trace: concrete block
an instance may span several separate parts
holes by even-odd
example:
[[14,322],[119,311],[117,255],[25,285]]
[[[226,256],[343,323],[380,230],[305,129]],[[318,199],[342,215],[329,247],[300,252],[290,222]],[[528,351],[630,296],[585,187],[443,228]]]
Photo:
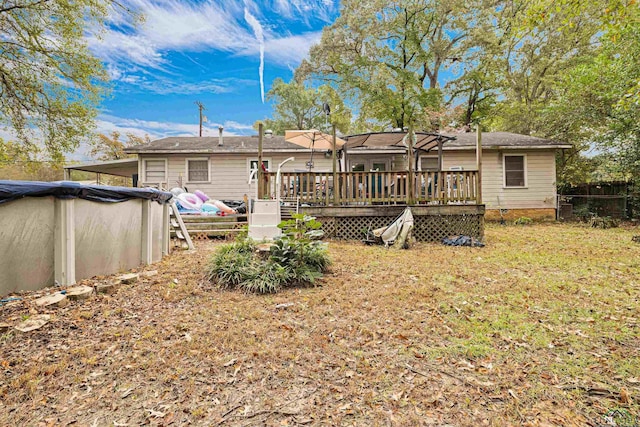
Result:
[[69,299],[74,300],[83,300],[88,298],[92,295],[94,290],[92,287],[82,285],[68,288],[66,294]]
[[50,320],[50,316],[45,314],[41,314],[43,315],[38,315],[32,316],[28,319],[22,322],[15,327],[16,330],[23,332],[29,332],[40,328],[46,324]]
[[116,292],[117,290],[117,284],[115,283],[107,283],[105,284],[100,284],[96,286],[96,291],[97,293],[106,294],[112,294]]
[[268,213],[277,214],[280,209],[280,205],[278,201],[274,200],[253,200],[253,213]]
[[66,295],[59,293],[55,293],[53,294],[44,296],[37,299],[33,302],[39,307],[50,307],[48,306],[63,307],[68,304],[68,300]]
[[129,273],[131,274],[127,274],[120,276],[118,278],[121,284],[130,284],[135,283],[138,279],[139,275],[135,273]]
[[252,239],[257,241],[268,240],[272,240],[277,237],[281,235],[282,231],[276,226],[256,226],[250,225],[249,227],[248,236]]
[[280,218],[278,214],[268,213],[254,213],[251,217],[251,225],[276,225],[280,223]]

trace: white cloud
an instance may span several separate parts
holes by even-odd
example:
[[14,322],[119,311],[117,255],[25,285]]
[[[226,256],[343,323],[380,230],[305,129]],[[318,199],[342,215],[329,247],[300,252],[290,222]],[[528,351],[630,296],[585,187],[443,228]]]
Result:
[[293,35],[291,36],[268,40],[265,46],[265,54],[273,60],[282,62],[287,65],[299,64],[301,60],[307,56],[312,45],[320,41],[321,31],[316,32],[311,32],[299,35]]
[[336,10],[339,2],[338,0],[274,0],[272,8],[287,18],[296,18],[308,22],[309,18],[313,17],[329,23],[331,14]]
[[[167,65],[166,53],[173,51],[184,51],[199,52],[212,50],[241,55],[257,55],[258,47],[256,40],[244,18],[244,9],[246,5],[264,26],[265,49],[270,61],[298,61],[306,55],[311,44],[319,38],[319,31],[300,35],[292,35],[291,29],[307,25],[311,18],[329,22],[332,13],[336,11],[338,0],[274,0],[257,4],[248,0],[228,0],[217,2],[192,3],[175,0],[129,0],[128,4],[135,10],[139,10],[144,16],[144,21],[136,27],[122,24],[122,13],[115,14],[112,21],[115,26],[98,37],[92,36],[87,39],[95,53],[108,64],[131,64],[163,70]],[[285,16],[292,24],[278,32],[268,22],[275,16]]]
[[[185,123],[154,121],[124,118],[103,114],[97,121],[97,132],[102,133],[108,133],[117,131],[124,135],[128,133],[143,137],[148,134],[151,139],[156,139],[171,136],[197,136],[199,131],[198,123]],[[252,125],[239,123],[234,121],[227,121],[221,124],[209,122],[203,125],[203,136],[218,136],[218,126],[223,125],[225,135],[231,136],[236,135],[245,135],[249,133],[254,133]]]
[[[123,118],[103,113],[96,121],[96,133],[109,134],[115,131],[120,133],[122,140],[128,133],[143,138],[148,135],[152,140],[172,136],[198,136],[199,126],[197,122],[191,123],[166,122],[158,121],[149,121],[138,119]],[[207,122],[203,126],[203,136],[218,136],[218,129],[221,124],[224,128],[224,136],[231,136],[255,134],[252,124],[246,124],[233,121],[226,121],[222,123]],[[75,151],[66,155],[67,161],[86,161],[91,160],[89,154],[91,147],[88,140],[82,143]],[[0,138],[7,141],[15,139],[15,133],[11,130],[0,127]]]

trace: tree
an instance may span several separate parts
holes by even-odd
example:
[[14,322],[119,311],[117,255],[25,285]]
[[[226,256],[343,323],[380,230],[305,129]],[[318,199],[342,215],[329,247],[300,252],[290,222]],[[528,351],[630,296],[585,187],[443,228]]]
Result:
[[109,136],[102,134],[97,135],[97,139],[92,143],[92,147],[89,154],[92,157],[102,161],[122,159],[133,156],[125,153],[124,148],[149,143],[150,139],[148,135],[144,137],[140,137],[130,133],[126,133],[127,141],[120,141],[120,132],[114,131]]
[[63,172],[62,167],[59,163],[39,159],[35,153],[27,151],[24,146],[19,144],[0,140],[0,179],[50,181],[59,180],[63,178]]
[[[274,80],[270,90],[267,94],[267,99],[274,102],[274,118],[264,120],[266,128],[273,130],[277,134],[284,134],[285,130],[306,129],[321,129],[328,132],[330,124],[336,124],[337,129],[344,133],[349,131],[351,119],[351,112],[346,106],[336,90],[330,86],[324,85],[316,89],[312,88],[306,88],[304,84],[293,80],[286,84],[282,79],[278,78]],[[323,103],[328,103],[331,109],[331,114],[329,119],[323,109]]]
[[107,74],[101,62],[89,52],[85,35],[88,30],[103,27],[112,3],[108,0],[4,0],[0,6],[0,124],[13,128],[17,142],[31,150],[42,143],[49,158],[62,162],[64,153],[75,149],[84,138],[90,134],[93,127],[97,104],[104,93]]
[[595,145],[600,151],[612,157],[615,161],[601,162],[601,165],[609,165],[609,171],[601,171],[601,174],[620,176],[640,183],[640,103],[638,97],[640,86],[640,24],[639,15],[636,10],[636,19],[630,19],[627,25],[613,27],[603,35],[597,54],[570,70],[556,85],[556,96],[542,114],[542,119],[546,121],[560,132],[572,133],[577,141],[586,147]]
[[[556,98],[558,82],[573,69],[589,61],[597,54],[605,33],[615,28],[620,28],[633,20],[638,8],[634,0],[595,0],[587,2],[574,0],[533,0],[525,2],[499,1],[495,7],[489,8],[491,21],[495,23],[495,29],[484,33],[477,41],[476,47],[480,62],[490,71],[488,75],[501,98],[492,114],[493,123],[496,128],[526,134],[534,134],[547,137],[556,131],[545,127],[542,112]],[[572,135],[562,135],[564,140]]]
[[442,102],[440,79],[441,72],[458,62],[466,40],[473,26],[482,20],[473,17],[477,9],[475,2],[456,0],[420,0],[398,1],[380,0],[366,1],[344,0],[340,16],[334,24],[324,29],[320,43],[311,49],[309,60],[302,62],[295,75],[300,78],[329,82],[348,97],[348,101],[359,111],[359,123],[371,123],[373,127],[399,128],[414,125],[424,128],[438,127],[438,123],[431,122],[428,112],[440,110]]

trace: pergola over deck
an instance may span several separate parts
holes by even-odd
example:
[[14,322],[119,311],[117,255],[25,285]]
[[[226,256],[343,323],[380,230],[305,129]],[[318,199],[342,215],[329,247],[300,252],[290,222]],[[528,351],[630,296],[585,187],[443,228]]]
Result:
[[[349,148],[360,147],[402,147],[409,148],[408,134],[403,132],[379,132],[375,133],[369,133],[357,134],[344,137],[346,141],[345,147]],[[437,147],[441,148],[441,144],[447,141],[455,140],[455,137],[446,136],[438,133],[420,132],[415,132],[415,141],[412,145],[415,150],[429,151]]]
[[[478,161],[476,170],[442,171],[442,152],[443,144],[456,138],[436,133],[416,132],[413,139],[403,132],[379,132],[345,136],[346,142],[342,148],[344,165],[350,153],[375,152],[385,148],[406,150],[408,161],[406,170],[384,171],[337,171],[335,166],[332,172],[281,172],[280,183],[280,194],[286,198],[296,198],[302,203],[316,206],[406,205],[424,204],[435,205],[460,204],[481,204],[481,186],[480,167],[481,151],[478,152]],[[438,153],[438,169],[434,171],[417,171],[420,153],[428,152],[435,149]],[[272,172],[265,175],[268,186],[267,194],[276,194],[276,174]]]

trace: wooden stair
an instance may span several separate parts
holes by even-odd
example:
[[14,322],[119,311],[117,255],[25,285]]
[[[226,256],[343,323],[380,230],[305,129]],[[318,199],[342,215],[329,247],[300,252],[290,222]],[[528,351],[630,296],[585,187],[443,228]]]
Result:
[[170,215],[170,237],[175,237],[185,245],[189,250],[193,250],[194,248],[190,235],[187,229],[180,213],[174,201],[172,201],[170,207],[169,211]]
[[[187,214],[183,214],[182,217],[187,230],[191,237],[197,240],[204,240],[210,237],[224,237],[231,234],[235,234],[243,230],[246,225],[248,225],[247,216],[243,214],[238,214],[222,216],[208,216]],[[174,232],[172,232],[172,237],[178,235]]]
[[288,220],[292,218],[292,214],[298,213],[299,203],[299,198],[281,198],[281,203],[280,207],[281,215],[281,220]]

